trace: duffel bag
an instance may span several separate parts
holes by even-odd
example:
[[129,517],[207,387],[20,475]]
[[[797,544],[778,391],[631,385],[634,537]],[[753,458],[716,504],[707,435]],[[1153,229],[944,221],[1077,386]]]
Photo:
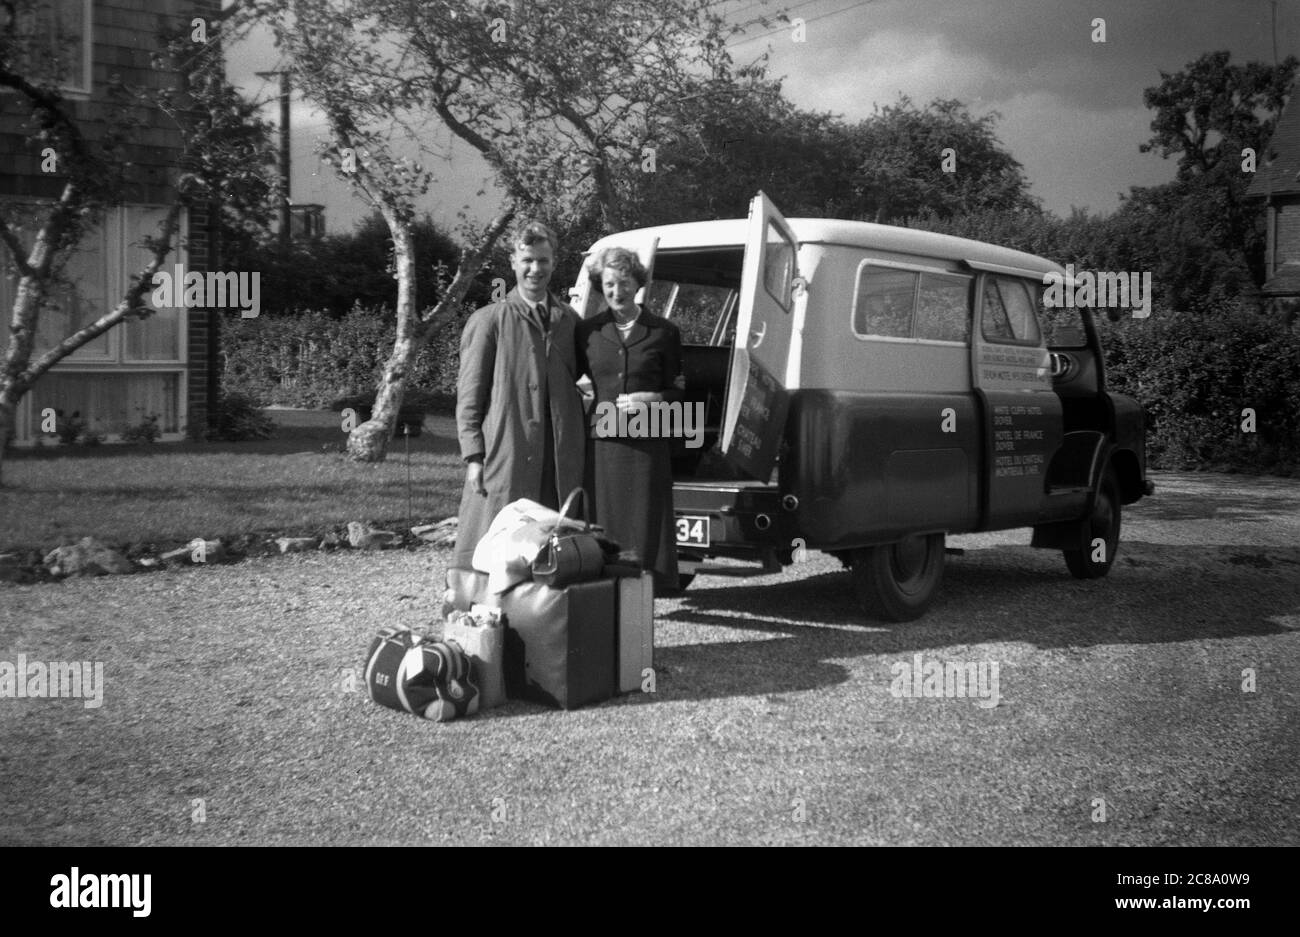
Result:
[[369,696],[374,702],[392,709],[404,711],[440,723],[476,713],[479,707],[479,691],[472,680],[469,660],[461,648],[451,641],[429,641],[404,626],[390,626],[382,629],[371,644],[365,670],[365,680]]

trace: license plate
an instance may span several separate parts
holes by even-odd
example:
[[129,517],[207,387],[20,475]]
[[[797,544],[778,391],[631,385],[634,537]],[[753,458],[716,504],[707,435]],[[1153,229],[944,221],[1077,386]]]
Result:
[[702,546],[706,547],[710,545],[710,519],[706,516],[688,516],[676,516],[676,544],[684,546]]

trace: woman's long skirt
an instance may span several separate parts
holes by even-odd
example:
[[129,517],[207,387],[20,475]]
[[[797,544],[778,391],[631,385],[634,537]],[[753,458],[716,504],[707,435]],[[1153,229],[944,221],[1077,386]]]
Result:
[[592,468],[591,488],[595,500],[593,521],[603,526],[608,537],[618,543],[623,551],[636,551],[644,569],[654,572],[656,592],[676,591],[678,578],[672,494],[671,440],[658,438],[638,439],[593,439],[590,451]]

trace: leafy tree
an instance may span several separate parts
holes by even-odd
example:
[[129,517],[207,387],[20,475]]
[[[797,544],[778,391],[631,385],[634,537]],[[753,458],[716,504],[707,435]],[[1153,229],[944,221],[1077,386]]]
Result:
[[671,101],[669,136],[658,142],[656,171],[639,177],[635,197],[637,223],[643,225],[744,216],[756,190],[769,194],[788,216],[834,216],[846,210],[852,198],[850,179],[854,169],[848,129],[836,115],[800,110],[783,97],[780,81],[768,80],[759,67],[752,67],[731,79],[701,79],[698,90]]
[[1010,211],[1032,208],[1038,203],[1030,197],[1022,166],[1003,148],[994,131],[997,113],[975,119],[960,101],[937,99],[919,109],[904,95],[896,105],[886,106],[851,129],[856,169],[852,179],[854,216],[880,223],[899,223],[926,213],[941,218],[989,210]]
[[[269,159],[264,127],[250,117],[247,106],[224,79],[219,41],[198,45],[178,34],[160,34],[159,81],[156,87],[136,90],[114,82],[99,105],[108,109],[103,127],[90,134],[60,90],[61,61],[44,55],[32,36],[9,29],[0,34],[0,86],[15,93],[11,99],[23,115],[33,153],[53,153],[61,192],[55,200],[34,205],[0,201],[0,237],[7,260],[5,274],[15,276],[16,288],[3,364],[0,368],[0,461],[15,420],[17,405],[38,379],[65,357],[127,319],[153,314],[144,294],[152,289],[152,279],[173,249],[181,211],[186,205],[227,199],[233,213],[248,209],[265,191],[263,156]],[[53,302],[66,262],[85,234],[99,224],[108,208],[121,203],[135,179],[124,149],[148,114],[160,110],[174,120],[185,144],[172,187],[176,194],[156,237],[144,241],[152,259],[136,274],[115,306],[37,355],[36,342],[41,316]]]
[[[1158,224],[1137,225],[1161,241],[1158,259],[1151,265],[1158,279],[1169,283],[1177,305],[1211,301],[1210,292],[1233,295],[1250,280],[1263,284],[1265,237],[1259,208],[1243,200],[1253,175],[1241,171],[1242,150],[1250,147],[1262,160],[1300,62],[1292,56],[1275,66],[1254,63],[1232,65],[1227,50],[1206,53],[1175,74],[1161,72],[1161,84],[1144,90],[1144,103],[1155,112],[1151,125],[1153,136],[1138,149],[1178,159],[1177,179],[1167,186],[1134,190],[1121,212],[1135,222],[1154,221],[1163,213],[1166,227],[1161,231]],[[1188,239],[1183,250],[1171,230]],[[1195,285],[1183,278],[1187,276],[1209,282]]]

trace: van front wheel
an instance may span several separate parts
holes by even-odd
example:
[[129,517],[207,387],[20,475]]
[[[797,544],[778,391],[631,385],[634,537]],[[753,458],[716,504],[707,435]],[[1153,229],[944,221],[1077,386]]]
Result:
[[937,593],[942,578],[945,555],[945,534],[938,533],[909,537],[897,543],[853,550],[851,573],[858,598],[868,615],[888,621],[903,622],[917,619],[925,613]]
[[1062,551],[1069,571],[1076,579],[1094,579],[1106,576],[1113,564],[1119,543],[1122,520],[1121,501],[1117,482],[1113,470],[1108,470],[1101,482],[1092,512],[1080,524],[1079,547]]

